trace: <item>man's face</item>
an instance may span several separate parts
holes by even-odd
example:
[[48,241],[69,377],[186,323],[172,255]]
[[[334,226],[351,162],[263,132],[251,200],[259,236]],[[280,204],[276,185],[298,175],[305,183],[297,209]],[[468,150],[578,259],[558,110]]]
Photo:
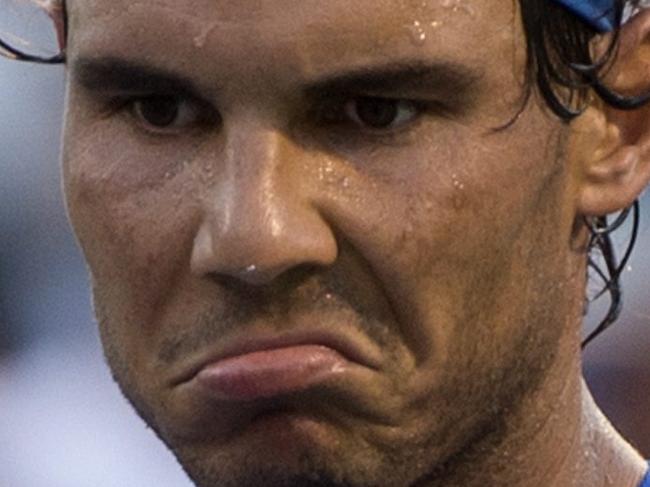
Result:
[[[534,102],[511,128],[493,131],[514,116],[521,98],[525,43],[512,2],[484,0],[470,2],[387,0],[141,0],[74,0],[69,4],[68,91],[64,152],[65,189],[70,216],[91,270],[95,304],[108,361],[126,397],[176,454],[194,481],[200,486],[368,485],[407,486],[431,472],[441,478],[457,459],[503,434],[503,415],[514,412],[528,393],[542,384],[564,338],[571,334],[581,295],[581,273],[570,245],[574,218],[572,172],[559,153],[563,138],[559,125]],[[368,363],[349,363],[307,386],[273,389],[278,372],[261,373],[251,396],[214,392],[228,384],[206,380],[205,367],[230,343],[293,334],[312,331],[355,344]],[[295,370],[305,366],[297,354]]]

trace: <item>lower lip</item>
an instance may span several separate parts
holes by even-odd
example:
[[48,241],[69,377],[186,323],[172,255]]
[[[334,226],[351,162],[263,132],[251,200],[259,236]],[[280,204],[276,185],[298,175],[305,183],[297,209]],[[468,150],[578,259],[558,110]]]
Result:
[[272,397],[293,392],[301,391],[325,381],[345,371],[351,363],[335,350],[321,345],[303,345],[255,352],[225,359],[209,365],[200,371],[196,377],[197,382],[218,400],[231,401],[247,401]]

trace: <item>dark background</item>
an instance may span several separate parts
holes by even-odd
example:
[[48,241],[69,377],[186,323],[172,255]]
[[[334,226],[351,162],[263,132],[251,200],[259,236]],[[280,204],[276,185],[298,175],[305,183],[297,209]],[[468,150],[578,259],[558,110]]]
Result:
[[[0,59],[0,141],[0,328],[0,487],[139,487],[143,486],[176,487],[189,485],[174,460],[124,402],[103,363],[91,311],[87,277],[81,257],[67,223],[61,198],[58,157],[63,101],[63,68],[25,65]],[[627,292],[625,310],[620,322],[586,351],[585,372],[597,400],[618,429],[648,457],[650,451],[650,302],[647,295],[650,291],[650,201],[647,197],[643,203],[648,217],[642,225],[640,241],[624,281]],[[593,327],[606,302],[593,307],[586,324]]]

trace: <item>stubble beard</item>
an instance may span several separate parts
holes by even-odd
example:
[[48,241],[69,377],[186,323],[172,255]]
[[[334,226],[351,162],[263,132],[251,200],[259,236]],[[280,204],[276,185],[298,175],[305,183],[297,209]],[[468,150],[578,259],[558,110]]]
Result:
[[[465,340],[459,340],[451,355],[466,356],[466,363],[455,366],[464,374],[451,375],[436,393],[451,407],[439,417],[441,424],[432,435],[409,444],[402,444],[389,451],[384,451],[382,459],[373,458],[374,471],[364,469],[364,465],[340,464],[319,457],[317,453],[306,451],[297,462],[298,468],[291,471],[281,465],[262,465],[249,458],[244,465],[236,465],[231,457],[201,455],[190,445],[181,444],[173,437],[165,433],[164,419],[157,416],[156,411],[163,411],[162,406],[154,404],[142,395],[135,379],[113,336],[110,316],[99,294],[95,294],[95,310],[100,326],[106,359],[115,381],[136,412],[174,454],[181,466],[197,487],[448,487],[459,484],[454,479],[462,478],[463,469],[481,460],[485,455],[498,449],[510,432],[510,418],[523,414],[520,410],[523,400],[539,388],[556,360],[561,338],[559,333],[542,332],[544,323],[552,322],[550,316],[535,316],[508,347],[510,354],[488,369],[480,358],[467,353]],[[430,410],[435,411],[439,404],[432,401]]]

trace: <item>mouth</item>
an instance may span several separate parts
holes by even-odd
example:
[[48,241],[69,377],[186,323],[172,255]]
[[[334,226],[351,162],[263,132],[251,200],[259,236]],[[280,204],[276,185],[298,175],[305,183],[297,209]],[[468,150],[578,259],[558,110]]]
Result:
[[203,392],[218,401],[251,401],[301,391],[356,369],[379,370],[381,359],[380,349],[361,337],[335,334],[329,331],[315,330],[279,336],[267,335],[248,336],[233,340],[200,361],[178,380],[176,384],[193,383]]

